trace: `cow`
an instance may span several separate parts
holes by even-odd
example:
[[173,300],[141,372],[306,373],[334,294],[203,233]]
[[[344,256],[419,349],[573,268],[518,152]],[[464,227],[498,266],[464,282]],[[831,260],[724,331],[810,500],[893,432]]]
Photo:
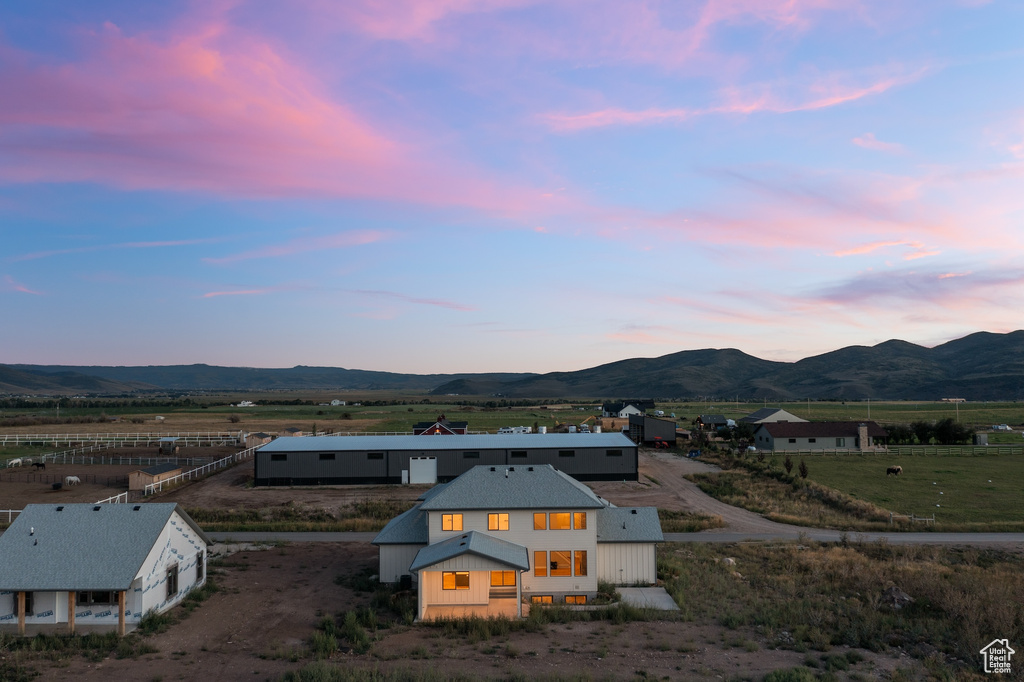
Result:
[[80,484],[82,482],[78,476],[66,476],[64,482],[65,486],[71,486]]
[[887,476],[890,475],[898,476],[903,472],[902,468],[899,464],[895,466],[891,466],[887,468]]
[[36,462],[32,464],[33,468],[37,470],[45,470],[45,462]]

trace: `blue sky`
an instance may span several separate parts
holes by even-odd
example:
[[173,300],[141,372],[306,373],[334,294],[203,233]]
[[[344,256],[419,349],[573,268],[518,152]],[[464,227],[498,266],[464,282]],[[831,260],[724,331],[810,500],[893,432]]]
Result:
[[1019,47],[1024,7],[1016,2],[943,1],[908,3],[837,0],[647,2],[456,0],[271,3],[237,2],[44,2],[5,7],[0,15],[0,170],[0,300],[9,322],[0,336],[0,362],[52,364],[209,364],[281,367],[306,364],[420,373],[573,370],[629,357],[656,356],[687,349],[733,347],[766,359],[792,360],[854,344],[874,344],[894,337],[930,346],[973,332],[1016,330],[1024,297],[1024,48]]

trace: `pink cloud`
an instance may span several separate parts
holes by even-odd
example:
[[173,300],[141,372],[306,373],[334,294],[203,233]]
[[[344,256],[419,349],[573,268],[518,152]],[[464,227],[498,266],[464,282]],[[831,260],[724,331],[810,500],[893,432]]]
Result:
[[431,299],[414,297],[399,293],[386,291],[372,290],[357,290],[352,293],[369,296],[391,298],[414,304],[440,307],[464,312],[475,311],[475,307],[465,304],[438,299]]
[[4,278],[6,285],[5,290],[40,296],[44,294],[41,292],[31,289],[15,280],[10,275],[6,275]]
[[876,251],[882,249],[893,247],[908,247],[913,250],[903,256],[903,260],[911,260],[929,256],[939,255],[942,252],[935,250],[929,250],[925,245],[920,242],[900,240],[894,241],[878,241],[843,250],[835,251],[832,255],[839,258],[858,255],[865,255]]
[[860,136],[856,137],[851,140],[854,144],[863,148],[893,153],[901,153],[905,151],[904,147],[897,143],[891,143],[878,140],[873,133],[867,132]]
[[284,243],[268,246],[218,258],[203,258],[204,262],[220,265],[246,260],[262,258],[275,258],[289,256],[316,251],[347,248],[379,242],[387,238],[387,234],[379,231],[370,230],[344,232],[320,237],[306,237],[294,239]]
[[514,214],[559,200],[541,197],[541,191],[501,181],[430,152],[431,140],[403,139],[373,123],[327,92],[322,81],[274,44],[216,22],[164,38],[148,34],[129,36],[108,22],[99,32],[85,36],[85,59],[56,65],[0,46],[0,91],[20,93],[0,107],[0,136],[6,137],[0,179],[9,182],[97,182],[124,188],[207,192],[231,196],[323,196],[397,200],[433,205],[472,206]]
[[[925,71],[919,71],[913,75],[897,77],[889,76],[865,85],[849,85],[836,82],[838,77],[832,76],[795,88],[802,91],[798,96],[785,96],[773,90],[773,86],[758,86],[747,89],[732,89],[724,92],[726,102],[702,109],[672,108],[668,109],[654,108],[635,110],[608,108],[581,114],[544,114],[539,118],[555,130],[570,132],[594,128],[621,125],[642,125],[684,121],[700,116],[734,114],[776,113],[781,114],[817,110],[837,106],[877,94],[919,78]],[[890,144],[876,141],[878,145]]]

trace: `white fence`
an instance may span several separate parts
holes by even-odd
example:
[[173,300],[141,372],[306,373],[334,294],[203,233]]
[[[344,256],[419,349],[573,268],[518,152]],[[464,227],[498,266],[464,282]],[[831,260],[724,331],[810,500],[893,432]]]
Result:
[[242,442],[243,434],[239,432],[190,432],[160,433],[138,433],[114,432],[89,434],[77,433],[33,434],[0,434],[0,446],[28,444],[52,444],[56,447],[59,444],[109,443],[124,446],[157,445],[162,438],[178,438],[180,446],[198,446],[235,445]]
[[226,457],[167,479],[145,486],[144,495],[148,496],[162,491],[163,487],[168,487],[184,481],[199,478],[216,470],[230,466],[238,462],[251,457],[262,445],[249,448]]
[[9,525],[12,521],[15,515],[20,514],[22,510],[9,510],[0,510],[0,519],[1,521],[6,514],[6,523]]
[[100,504],[109,503],[113,504],[122,503],[127,503],[129,492],[124,492],[114,496],[110,497],[96,502],[95,504]]

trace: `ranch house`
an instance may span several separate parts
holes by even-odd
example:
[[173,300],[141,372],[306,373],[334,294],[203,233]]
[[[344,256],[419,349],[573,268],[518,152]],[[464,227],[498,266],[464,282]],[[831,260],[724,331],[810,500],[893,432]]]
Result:
[[391,521],[372,542],[379,547],[379,580],[386,583],[418,584],[418,620],[476,615],[522,617],[524,604],[585,604],[596,595],[598,580],[618,584],[653,584],[656,580],[655,544],[664,541],[656,508],[619,508],[598,497],[586,486],[548,465],[528,466],[477,466],[447,484],[437,485],[422,495],[416,506]]
[[18,632],[65,630],[73,634],[77,626],[89,626],[88,630],[116,630],[120,635],[136,627],[145,613],[166,611],[180,602],[189,591],[206,583],[206,555],[210,539],[177,503],[150,503],[146,504],[29,504],[0,538],[0,631],[9,630]]
[[866,450],[878,447],[876,443],[878,439],[885,439],[888,435],[886,430],[873,421],[863,422],[785,422],[763,423],[755,430],[754,443],[758,449],[777,451],[794,450],[853,449]]

